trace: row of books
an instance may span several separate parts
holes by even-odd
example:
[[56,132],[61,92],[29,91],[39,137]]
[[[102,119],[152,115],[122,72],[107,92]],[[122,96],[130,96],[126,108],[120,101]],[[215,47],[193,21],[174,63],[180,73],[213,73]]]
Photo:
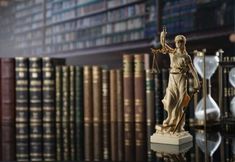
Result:
[[[207,1],[206,3],[201,3],[200,1],[192,0],[194,1],[188,0],[178,0],[176,1],[168,1],[164,2],[162,19],[163,23],[167,28],[170,34],[189,32],[195,31],[197,30],[214,29],[222,26],[228,26],[232,24],[233,20],[229,20],[228,15],[229,15],[233,14],[234,10],[233,6],[234,2],[230,0],[222,1],[210,1],[212,2]],[[214,16],[217,15],[216,17]],[[212,18],[215,17],[214,19]]]

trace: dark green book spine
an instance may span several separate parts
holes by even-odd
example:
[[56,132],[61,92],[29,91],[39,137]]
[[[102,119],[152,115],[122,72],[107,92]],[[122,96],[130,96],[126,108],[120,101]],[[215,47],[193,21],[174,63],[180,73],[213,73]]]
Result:
[[60,66],[56,66],[56,84],[56,115],[55,120],[56,118],[56,160],[58,161],[62,160],[62,67]]
[[78,65],[75,69],[75,106],[75,121],[76,127],[75,132],[76,144],[75,148],[76,152],[76,160],[83,160],[84,158],[84,146],[83,142],[84,140],[83,135],[84,131],[83,122],[83,101],[83,71],[82,67],[78,67]]
[[63,66],[62,69],[62,99],[63,103],[62,104],[62,132],[63,154],[63,160],[70,160],[70,146],[69,144],[70,140],[69,131],[69,107],[70,109],[69,100],[70,102],[69,95],[70,95],[69,92],[69,67],[67,66]]
[[103,138],[103,144],[102,142],[103,148],[103,159],[106,160],[110,160],[111,158],[110,138],[110,103],[109,80],[109,72],[107,69],[103,69],[102,72],[102,111],[103,119],[102,117],[103,123],[103,128],[102,126],[103,132],[102,134]]
[[69,66],[70,74],[69,76],[70,80],[70,88],[69,92],[70,94],[69,115],[69,120],[70,128],[69,126],[70,132],[69,131],[70,137],[70,160],[75,160],[75,67],[73,66]]
[[29,80],[30,108],[30,156],[30,160],[33,161],[41,161],[43,160],[42,151],[42,140],[43,142],[42,133],[42,61],[40,58],[32,57],[33,58],[29,58]]
[[42,78],[43,84],[43,155],[44,161],[54,161],[56,160],[55,135],[55,75],[54,71],[53,62],[51,58],[46,57],[42,59],[42,72],[43,80]]
[[29,87],[28,78],[28,59],[26,58],[20,57],[16,57],[15,60],[15,71],[16,81],[15,85],[16,101],[16,148],[16,160],[19,161],[29,161],[29,102],[28,98],[29,96],[28,85]]

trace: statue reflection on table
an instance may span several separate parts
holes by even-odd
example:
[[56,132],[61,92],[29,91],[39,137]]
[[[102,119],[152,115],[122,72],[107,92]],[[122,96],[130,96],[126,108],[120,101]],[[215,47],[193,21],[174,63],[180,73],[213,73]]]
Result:
[[[185,36],[181,35],[177,35],[174,40],[175,42],[175,48],[170,47],[166,42],[166,36],[167,32],[165,27],[163,27],[163,30],[160,35],[160,43],[162,47],[161,49],[151,49],[154,56],[153,59],[152,72],[156,72],[157,69],[154,67],[157,65],[155,61],[156,55],[160,53],[165,54],[169,54],[170,60],[170,67],[168,84],[164,98],[162,100],[164,108],[168,115],[166,119],[163,121],[162,125],[156,125],[156,133],[151,136],[151,142],[156,143],[181,144],[187,142],[192,141],[192,136],[188,132],[184,130],[185,121],[185,117],[184,112],[193,94],[199,90],[200,86],[198,76],[192,63],[191,57],[188,54],[186,50],[186,40]],[[189,76],[190,71],[195,81],[194,93],[188,94],[187,89],[187,83]]]

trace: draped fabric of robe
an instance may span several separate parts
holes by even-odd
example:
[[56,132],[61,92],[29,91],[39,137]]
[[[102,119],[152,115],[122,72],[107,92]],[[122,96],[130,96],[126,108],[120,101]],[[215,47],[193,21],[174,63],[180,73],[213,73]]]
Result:
[[[186,97],[188,97],[187,88],[187,78],[188,78],[187,74],[189,70],[189,66],[187,66],[191,63],[191,59],[185,50],[182,54],[177,50],[175,50],[174,53],[169,54],[171,62],[170,67],[170,71],[168,83],[168,86],[166,90],[166,93],[162,101],[163,102],[164,108],[167,112],[168,113],[168,117],[163,121],[163,127],[166,127],[167,132],[168,131],[173,131],[181,116],[183,112],[183,105],[182,105],[185,98]],[[183,119],[178,128],[178,132],[183,130],[185,119]]]

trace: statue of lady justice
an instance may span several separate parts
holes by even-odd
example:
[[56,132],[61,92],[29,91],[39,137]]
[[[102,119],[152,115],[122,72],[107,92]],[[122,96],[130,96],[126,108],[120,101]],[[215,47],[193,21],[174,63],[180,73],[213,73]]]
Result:
[[168,86],[166,90],[166,93],[162,101],[165,109],[168,114],[167,118],[164,120],[162,126],[156,126],[157,133],[170,134],[184,132],[185,117],[184,116],[184,109],[188,104],[190,100],[191,96],[187,93],[187,86],[188,72],[191,72],[193,77],[195,81],[195,85],[194,90],[197,91],[200,87],[198,76],[196,72],[192,63],[191,58],[188,54],[186,50],[186,40],[185,36],[181,35],[177,35],[175,38],[175,48],[170,47],[165,41],[166,35],[166,29],[164,28],[160,35],[160,42],[163,48],[159,49],[151,49],[154,55],[158,53],[169,54],[170,60],[170,66]]

